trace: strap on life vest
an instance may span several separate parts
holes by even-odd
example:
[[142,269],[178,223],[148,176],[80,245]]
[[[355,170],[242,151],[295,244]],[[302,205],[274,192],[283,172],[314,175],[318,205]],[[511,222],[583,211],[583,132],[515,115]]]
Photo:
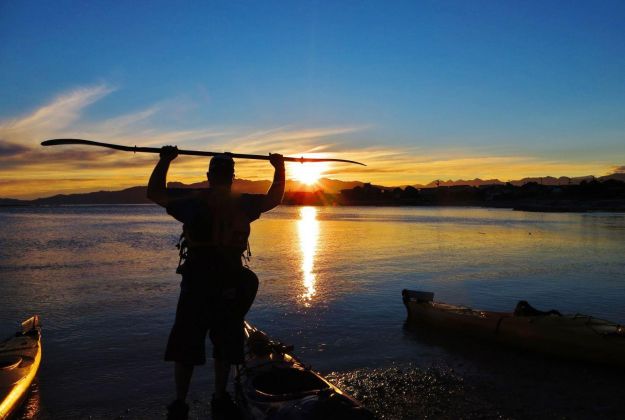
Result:
[[[183,231],[178,240],[176,247],[179,251],[179,260],[178,265],[176,271],[177,274],[182,274],[183,268],[185,263],[189,256],[189,240]],[[249,241],[248,239],[246,249],[241,255],[242,263],[243,267],[249,268],[249,264],[251,260],[252,254]]]
[[179,251],[179,260],[178,265],[176,269],[176,274],[182,274],[183,267],[186,260],[188,256],[188,248],[184,231],[180,236],[178,241],[176,247]]

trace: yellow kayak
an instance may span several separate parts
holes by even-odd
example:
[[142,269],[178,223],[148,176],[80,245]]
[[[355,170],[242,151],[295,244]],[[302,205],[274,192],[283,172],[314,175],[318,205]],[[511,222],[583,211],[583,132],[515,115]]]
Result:
[[401,293],[408,313],[408,323],[417,326],[425,326],[443,331],[448,334],[476,337],[527,350],[564,358],[580,360],[625,367],[625,327],[616,323],[586,315],[563,315],[556,311],[541,312],[533,308],[525,301],[520,301],[514,312],[501,312],[487,311],[433,301],[433,293],[405,290]]
[[39,318],[36,314],[22,323],[22,330],[0,343],[0,419],[3,420],[8,418],[17,411],[28,393],[31,384],[37,373],[41,360],[41,332]]

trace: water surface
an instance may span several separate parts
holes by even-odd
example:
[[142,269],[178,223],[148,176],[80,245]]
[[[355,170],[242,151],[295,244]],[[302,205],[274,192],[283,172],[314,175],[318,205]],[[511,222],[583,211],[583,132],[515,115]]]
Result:
[[[418,370],[439,364],[476,366],[471,357],[404,329],[405,312],[400,295],[402,288],[434,291],[437,300],[495,310],[511,310],[520,298],[540,308],[590,314],[625,323],[625,214],[551,214],[518,212],[502,209],[463,208],[279,207],[252,224],[250,267],[261,277],[260,291],[248,319],[272,335],[296,346],[297,355],[323,373],[334,371],[345,374],[408,364]],[[173,396],[172,366],[161,361],[177,298],[179,278],[174,272],[178,259],[175,247],[181,226],[156,206],[93,206],[85,207],[11,208],[0,210],[0,331],[9,334],[20,320],[38,312],[44,322],[44,362],[40,373],[36,404],[39,418],[69,418],[152,417],[161,415],[163,406]],[[204,406],[211,391],[211,369],[209,365],[197,371],[190,396]]]

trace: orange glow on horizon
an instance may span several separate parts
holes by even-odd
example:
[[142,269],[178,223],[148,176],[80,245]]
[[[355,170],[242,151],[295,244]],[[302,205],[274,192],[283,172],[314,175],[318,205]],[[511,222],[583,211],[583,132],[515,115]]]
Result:
[[[360,181],[388,187],[411,185],[425,185],[437,179],[446,180],[498,179],[504,182],[529,177],[606,175],[613,172],[614,166],[597,162],[572,162],[544,160],[529,156],[484,156],[456,155],[438,156],[433,152],[426,156],[416,156],[409,151],[382,148],[373,150],[359,150],[317,154],[313,157],[333,157],[350,158],[366,163],[367,167],[324,163],[290,163],[286,164],[287,178],[308,185],[315,185],[321,177],[343,181]],[[69,148],[66,154],[42,148],[34,149],[38,154],[32,159],[14,159],[10,166],[0,167],[0,198],[32,199],[60,194],[83,193],[97,191],[116,191],[135,186],[146,186],[150,175],[159,157],[153,155],[129,154],[120,152],[106,153],[96,150],[90,155],[77,154],[81,148]],[[204,181],[208,159],[181,156],[172,163],[168,176],[168,181],[177,181],[189,184]],[[272,179],[273,169],[267,162],[236,160],[236,178],[255,181]]]

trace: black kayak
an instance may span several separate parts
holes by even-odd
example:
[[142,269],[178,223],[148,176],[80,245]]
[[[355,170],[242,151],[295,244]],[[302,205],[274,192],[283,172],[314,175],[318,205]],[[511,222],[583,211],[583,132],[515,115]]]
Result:
[[0,419],[7,419],[16,412],[24,400],[37,373],[41,360],[41,337],[39,317],[36,315],[22,322],[21,330],[5,340],[0,342]]
[[235,383],[237,403],[241,409],[245,418],[252,419],[292,420],[299,419],[339,419],[343,420],[358,419],[374,419],[374,415],[353,398],[345,393],[305,365],[290,353],[292,348],[270,338],[265,333],[245,322],[246,346],[246,363],[238,369]]

